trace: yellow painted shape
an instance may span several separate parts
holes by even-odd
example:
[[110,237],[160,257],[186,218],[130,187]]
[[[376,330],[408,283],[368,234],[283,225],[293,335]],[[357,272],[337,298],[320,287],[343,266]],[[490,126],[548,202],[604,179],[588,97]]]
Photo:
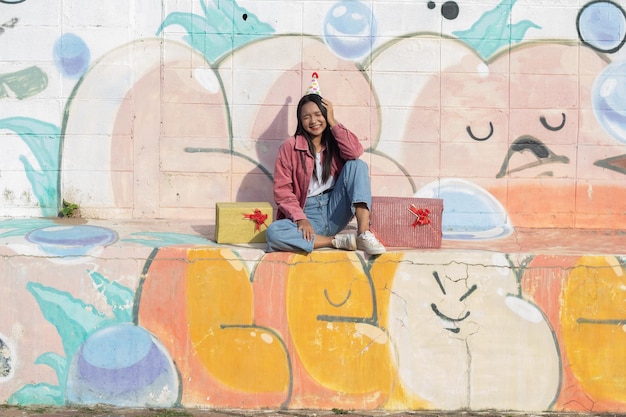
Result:
[[306,255],[295,255],[287,275],[287,310],[289,326],[297,353],[309,375],[321,385],[341,393],[358,394],[379,392],[383,398],[389,393],[393,374],[393,368],[390,361],[389,339],[387,333],[370,320],[374,314],[373,285],[365,272],[360,258],[353,252],[320,251]]
[[570,274],[564,289],[561,316],[564,344],[572,371],[587,394],[594,400],[607,399],[618,401],[626,401],[626,273],[614,256],[585,256],[580,258]]
[[277,392],[287,390],[290,372],[284,346],[275,334],[268,330],[253,325],[253,293],[248,270],[239,258],[232,251],[223,249],[192,249],[189,253],[189,261],[187,283],[187,297],[190,337],[196,354],[211,375],[224,385],[240,391],[259,392]]

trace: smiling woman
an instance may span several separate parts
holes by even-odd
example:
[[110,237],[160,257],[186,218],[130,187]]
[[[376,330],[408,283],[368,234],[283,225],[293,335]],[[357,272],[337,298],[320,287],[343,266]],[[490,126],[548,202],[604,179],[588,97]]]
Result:
[[[316,249],[329,247],[353,251],[358,248],[372,255],[379,255],[387,251],[370,230],[370,211],[372,204],[371,186],[367,164],[359,159],[363,153],[363,148],[357,136],[335,119],[333,102],[320,96],[315,72],[311,87],[298,103],[296,133],[281,145],[275,166],[274,185],[274,195],[277,208],[277,221],[270,225],[266,233],[267,242],[266,251],[311,252]],[[354,216],[357,222],[357,237],[350,233],[340,234]]]

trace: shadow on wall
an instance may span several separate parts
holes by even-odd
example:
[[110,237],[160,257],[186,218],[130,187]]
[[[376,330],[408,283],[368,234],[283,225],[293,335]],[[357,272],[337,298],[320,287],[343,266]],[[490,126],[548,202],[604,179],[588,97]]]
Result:
[[264,106],[261,108],[258,120],[264,120],[271,117],[272,121],[267,128],[262,132],[258,138],[251,138],[255,143],[257,158],[261,167],[265,168],[267,172],[263,172],[259,169],[255,169],[244,176],[237,191],[236,198],[236,202],[253,201],[267,201],[274,205],[273,192],[273,173],[275,161],[279,147],[292,133],[288,132],[289,120],[289,114],[288,107],[292,101],[292,97],[287,97],[284,103],[279,109],[277,115],[265,115],[264,113],[276,111],[274,106]]

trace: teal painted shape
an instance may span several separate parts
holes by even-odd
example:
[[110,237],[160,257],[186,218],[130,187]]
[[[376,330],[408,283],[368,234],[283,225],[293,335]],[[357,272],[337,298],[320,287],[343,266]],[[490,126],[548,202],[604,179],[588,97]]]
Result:
[[134,291],[115,282],[113,282],[107,279],[100,273],[93,271],[88,271],[97,289],[106,298],[108,306],[111,306],[114,316],[118,322],[132,322],[132,318],[134,299]]
[[274,33],[274,28],[270,25],[260,21],[257,17],[238,5],[234,0],[213,0],[214,7],[208,7],[206,0],[200,0],[204,16],[190,13],[174,12],[167,15],[157,31],[157,36],[167,27],[173,25],[183,26],[187,33],[183,39],[193,48],[199,51],[209,62],[213,62],[226,53],[231,51],[252,41]]
[[46,320],[55,326],[61,338],[66,358],[71,358],[83,342],[87,339],[88,335],[104,325],[110,323],[111,319],[107,318],[92,305],[88,305],[65,292],[33,282],[27,283],[27,289],[35,298]]
[[112,308],[115,318],[110,318],[98,311],[95,307],[73,297],[68,293],[38,283],[30,282],[26,285],[27,289],[35,298],[45,319],[55,326],[61,338],[65,357],[53,352],[47,352],[41,355],[36,359],[35,364],[49,366],[55,371],[59,382],[58,386],[42,383],[25,385],[9,397],[7,403],[22,405],[38,404],[49,405],[63,405],[65,401],[65,394],[67,374],[73,356],[92,333],[99,329],[115,323],[132,321],[132,313],[134,306],[134,294],[132,290],[119,284],[106,279],[102,274],[92,271],[87,271],[99,292],[104,295],[108,303]]
[[46,352],[37,358],[34,363],[38,365],[46,365],[52,368],[55,372],[59,381],[65,381],[66,377],[67,359],[59,354],[52,352]]
[[36,66],[32,66],[16,72],[0,75],[0,99],[7,98],[13,96],[21,100],[35,95],[45,90],[48,85],[48,78],[46,73],[40,68]]
[[522,41],[527,31],[531,28],[542,29],[539,25],[527,20],[524,20],[514,24],[508,23],[512,9],[516,0],[509,1],[504,0],[493,9],[484,13],[474,25],[470,29],[463,31],[456,31],[452,33],[471,47],[485,60],[489,58],[500,49],[513,43],[518,43]]
[[27,117],[14,117],[10,118],[0,119],[0,129],[6,129],[15,132],[29,148],[38,162],[40,170],[36,170],[23,154],[19,158],[24,167],[26,175],[32,187],[33,192],[38,201],[44,217],[56,217],[58,213],[58,188],[59,169],[60,129],[55,125]]
[[131,235],[132,236],[143,236],[147,239],[136,238],[128,239],[122,239],[122,241],[140,244],[154,248],[189,244],[192,245],[214,245],[216,243],[205,238],[195,235],[174,233],[170,232],[138,232]]
[[8,219],[0,222],[0,230],[9,229],[0,233],[0,238],[16,236],[24,236],[33,230],[51,226],[55,224],[52,220],[44,219]]
[[38,384],[28,384],[23,387],[10,396],[7,400],[7,404],[12,405],[50,405],[59,406],[64,404],[64,390],[57,386],[45,383],[40,383]]

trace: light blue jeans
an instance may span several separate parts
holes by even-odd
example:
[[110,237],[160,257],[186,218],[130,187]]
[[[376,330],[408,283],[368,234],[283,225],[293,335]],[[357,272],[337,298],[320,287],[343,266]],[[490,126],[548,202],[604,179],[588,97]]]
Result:
[[[367,164],[360,160],[348,160],[345,164],[331,192],[307,198],[304,209],[304,213],[313,227],[315,235],[334,236],[345,228],[354,216],[355,212],[354,203],[366,203],[367,207],[371,207],[371,186]],[[298,225],[290,219],[281,219],[270,224],[266,232],[267,245],[265,251],[270,252],[280,251],[295,252],[303,251],[309,253],[313,251],[313,240],[309,241],[303,238],[302,232],[298,230]]]

